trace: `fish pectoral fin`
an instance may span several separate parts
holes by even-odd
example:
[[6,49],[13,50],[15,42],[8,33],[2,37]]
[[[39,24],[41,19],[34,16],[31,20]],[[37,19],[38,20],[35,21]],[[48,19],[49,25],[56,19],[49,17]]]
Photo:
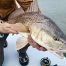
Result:
[[56,52],[57,56],[62,59],[64,58],[63,52]]
[[64,58],[63,52],[59,51],[51,51],[50,49],[50,52],[59,58],[62,59]]

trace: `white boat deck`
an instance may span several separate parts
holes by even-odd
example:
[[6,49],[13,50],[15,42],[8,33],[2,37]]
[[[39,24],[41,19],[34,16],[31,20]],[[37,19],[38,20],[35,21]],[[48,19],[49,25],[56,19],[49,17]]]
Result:
[[[60,59],[51,53],[46,51],[47,52],[39,51],[35,49],[30,46],[27,51],[27,53],[29,57],[29,62],[28,66],[41,66],[40,63],[41,58],[46,57],[48,57],[51,61],[52,66],[54,64],[58,64],[58,66],[66,66],[66,58],[62,59]],[[21,66],[19,63],[18,52],[17,54],[16,47],[16,42],[17,38],[21,35],[13,35],[13,36],[10,34],[7,39],[8,43],[8,47],[4,49],[4,54],[5,56],[3,66]]]

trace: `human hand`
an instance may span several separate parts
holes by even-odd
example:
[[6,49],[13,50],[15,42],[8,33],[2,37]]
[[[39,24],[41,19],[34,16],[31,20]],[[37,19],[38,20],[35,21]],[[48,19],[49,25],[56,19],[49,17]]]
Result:
[[16,34],[19,33],[15,30],[14,29],[12,26],[14,24],[4,23],[0,23],[0,32],[3,33],[11,33]]
[[32,44],[32,47],[37,49],[41,51],[46,51],[47,49],[41,46],[32,39],[30,35],[28,37],[28,41],[31,46]]
[[14,23],[12,27],[17,31],[20,32],[29,32],[29,30],[24,24],[20,23],[15,23],[15,25]]

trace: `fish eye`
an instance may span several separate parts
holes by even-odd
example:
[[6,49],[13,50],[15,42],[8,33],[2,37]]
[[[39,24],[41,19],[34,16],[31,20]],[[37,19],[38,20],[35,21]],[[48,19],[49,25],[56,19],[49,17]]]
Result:
[[55,42],[56,41],[58,41],[60,40],[56,37],[54,37]]

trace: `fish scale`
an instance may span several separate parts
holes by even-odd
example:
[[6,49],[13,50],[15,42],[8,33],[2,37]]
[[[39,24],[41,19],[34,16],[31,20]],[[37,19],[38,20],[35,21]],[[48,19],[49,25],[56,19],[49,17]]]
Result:
[[61,57],[64,57],[63,53],[65,53],[66,51],[66,37],[60,28],[56,25],[54,21],[46,16],[40,13],[35,12],[32,12],[28,13],[22,14],[16,17],[11,19],[12,20],[14,21],[8,21],[8,23],[21,23],[25,25],[25,27],[26,25],[28,29],[30,34],[31,34],[31,36],[35,42],[36,42],[40,45],[46,48],[47,50],[52,52],[57,55]]

